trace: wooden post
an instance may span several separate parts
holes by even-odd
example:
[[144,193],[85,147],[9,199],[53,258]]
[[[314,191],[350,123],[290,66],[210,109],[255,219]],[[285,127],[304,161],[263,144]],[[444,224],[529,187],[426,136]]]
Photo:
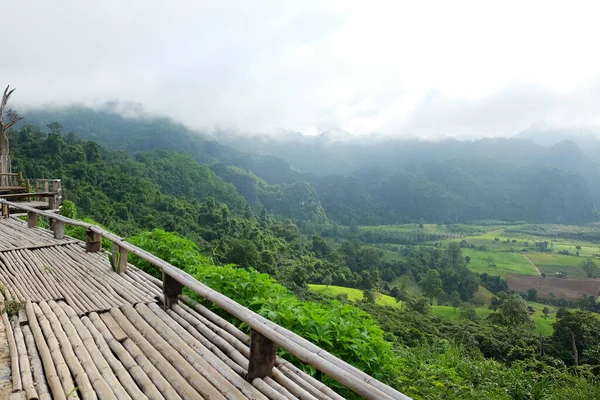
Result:
[[52,229],[54,233],[54,238],[59,240],[64,239],[65,235],[64,230],[65,226],[64,222],[57,220],[52,219]]
[[[29,193],[31,192],[31,188],[30,181],[28,178],[25,183],[26,187],[26,192]],[[24,200],[26,201],[30,201],[31,199],[32,198],[28,197]]]
[[163,290],[164,300],[163,309],[169,309],[178,302],[178,296],[182,293],[183,285],[174,279],[163,271],[162,272]]
[[59,208],[62,202],[58,200],[61,194],[61,181],[59,180],[54,180],[52,184],[52,189],[53,195],[54,196],[49,199],[49,203],[50,209],[55,209]]
[[128,251],[124,248],[120,247],[117,243],[113,243],[112,248],[112,262],[113,270],[121,274],[126,272],[128,259]]
[[27,214],[28,228],[32,228],[37,226],[38,224],[38,214],[34,212],[30,211],[28,211]]
[[5,203],[3,203],[2,206],[2,214],[3,218],[9,218],[9,205]]
[[251,328],[250,356],[249,361],[248,373],[246,378],[248,382],[252,382],[256,378],[270,377],[272,374],[272,370],[275,364],[276,356],[276,344]]
[[86,252],[97,252],[101,251],[102,248],[101,235],[98,233],[89,229],[86,232]]

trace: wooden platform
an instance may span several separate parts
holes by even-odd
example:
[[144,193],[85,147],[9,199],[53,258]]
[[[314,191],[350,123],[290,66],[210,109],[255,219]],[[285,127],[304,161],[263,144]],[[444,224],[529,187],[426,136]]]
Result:
[[[83,243],[68,238],[61,240],[54,239],[52,232],[37,228],[28,229],[26,224],[14,218],[0,219],[0,271],[2,320],[7,329],[4,341],[0,322],[0,397],[6,388],[6,379],[2,380],[2,371],[13,370],[8,390],[14,399],[204,399],[342,399],[329,388],[278,357],[271,377],[257,378],[249,382],[245,379],[248,368],[250,337],[203,306],[180,301],[165,311],[162,307],[162,283],[132,266],[122,275],[113,271],[106,253],[86,253]],[[8,358],[2,347],[10,349]]]

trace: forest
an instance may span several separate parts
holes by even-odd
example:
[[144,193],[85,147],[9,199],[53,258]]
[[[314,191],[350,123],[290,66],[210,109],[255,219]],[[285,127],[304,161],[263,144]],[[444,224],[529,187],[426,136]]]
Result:
[[[484,272],[473,270],[477,252],[496,245],[497,249],[524,248],[526,240],[518,235],[542,235],[531,227],[538,223],[590,222],[594,219],[593,195],[587,178],[567,169],[541,164],[534,168],[503,163],[439,160],[392,171],[371,169],[324,175],[292,168],[289,162],[272,155],[247,154],[205,136],[194,135],[184,127],[165,119],[127,119],[110,112],[74,108],[23,113],[27,120],[10,134],[13,171],[22,171],[27,178],[62,178],[66,200],[63,214],[95,222],[143,247],[253,310],[294,331],[415,399],[566,399],[600,398],[597,380],[600,357],[600,327],[595,300],[557,307],[546,335],[539,334],[526,293],[509,292],[507,281],[491,266],[506,253],[493,253]],[[352,301],[343,293],[333,297],[311,290],[312,285],[353,288],[362,291],[362,300]],[[527,221],[530,225],[508,225],[501,240],[496,240],[496,222],[474,226],[459,224],[478,220],[516,222]],[[370,226],[384,222],[390,225],[412,221],[412,228],[398,231]],[[393,306],[381,306],[377,300],[385,295],[393,299]],[[481,292],[488,296],[483,317]],[[131,260],[152,274],[151,266]],[[80,238],[83,232],[73,230],[69,234]],[[435,314],[448,309],[449,318]],[[351,394],[336,386],[345,397]],[[557,196],[544,196],[548,190]]]

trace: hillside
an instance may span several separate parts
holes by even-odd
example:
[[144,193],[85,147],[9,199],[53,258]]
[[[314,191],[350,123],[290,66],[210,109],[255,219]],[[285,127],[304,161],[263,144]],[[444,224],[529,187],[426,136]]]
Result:
[[[327,210],[321,206],[321,193],[310,182],[270,183],[254,172],[216,158],[209,165],[200,163],[189,152],[155,149],[128,152],[113,150],[65,131],[60,124],[49,124],[48,132],[32,125],[22,126],[11,135],[12,170],[21,171],[28,177],[61,177],[66,201],[62,213],[102,225],[190,273],[208,285],[325,348],[414,398],[430,398],[432,394],[452,399],[483,398],[505,399],[523,396],[543,384],[546,392],[561,398],[571,398],[574,391],[594,397],[592,381],[567,371],[567,366],[577,369],[571,358],[572,336],[561,333],[573,323],[582,326],[581,338],[595,337],[600,331],[597,320],[587,311],[563,311],[561,319],[553,307],[549,321],[537,303],[532,316],[520,293],[510,293],[506,280],[489,273],[481,273],[481,261],[459,240],[464,237],[490,245],[502,231],[496,226],[417,224],[377,227],[338,226],[329,222],[327,212],[344,214],[343,204],[354,199],[342,197]],[[309,287],[341,287],[364,300],[355,303],[343,297],[334,301],[324,293],[313,293]],[[597,362],[594,340],[579,342],[582,370]],[[554,232],[563,225],[511,225],[511,230]],[[538,355],[539,341],[535,326],[547,337],[548,349],[544,355]],[[567,301],[566,305],[595,310],[597,304],[586,297],[584,303]],[[472,374],[472,370],[495,370],[485,381]],[[520,388],[507,388],[507,378],[516,374]],[[439,373],[423,375],[423,365],[431,363]],[[81,239],[86,232],[75,229],[66,233]],[[441,186],[430,185],[429,194],[436,197]],[[154,275],[157,271],[134,259],[135,263]],[[586,243],[581,243],[582,255],[592,251]],[[474,195],[459,185],[466,199]],[[554,377],[551,383],[543,383],[549,374]],[[577,231],[572,227],[565,228],[573,236]],[[512,270],[498,259],[498,265],[508,270]],[[420,203],[414,212],[424,212]],[[345,396],[349,394],[342,388],[337,388]],[[282,218],[287,215],[299,222]]]
[[133,153],[157,149],[180,151],[190,154],[197,162],[209,165],[222,179],[233,184],[252,206],[297,221],[323,221],[325,216],[341,225],[419,222],[454,223],[488,219],[542,223],[575,223],[588,222],[594,218],[594,205],[600,194],[600,173],[595,163],[589,159],[573,144],[558,144],[551,147],[544,147],[522,139],[484,139],[471,142],[448,140],[437,142],[404,141],[385,139],[369,144],[292,136],[287,140],[234,137],[224,131],[213,137],[193,131],[167,118],[142,117],[128,118],[117,114],[114,105],[98,110],[78,107],[25,111],[25,122],[41,126],[55,121],[61,124],[64,132],[74,131],[86,139],[96,140],[109,148]]

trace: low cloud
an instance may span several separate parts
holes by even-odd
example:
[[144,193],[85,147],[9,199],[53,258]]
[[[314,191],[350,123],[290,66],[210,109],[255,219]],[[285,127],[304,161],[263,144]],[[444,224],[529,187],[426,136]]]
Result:
[[8,33],[0,44],[2,82],[17,87],[13,101],[23,107],[78,103],[92,105],[112,101],[143,105],[145,112],[166,115],[201,130],[228,129],[250,133],[271,133],[288,130],[311,134],[326,130],[341,130],[356,134],[373,133],[418,136],[455,135],[511,135],[542,119],[552,125],[598,125],[600,113],[600,58],[594,48],[600,29],[593,19],[596,6],[575,4],[568,7],[539,3],[526,5],[510,1],[499,7],[473,2],[426,1],[415,3],[324,1],[188,1],[169,2],[153,0],[143,2],[108,0],[101,4],[71,0],[40,1],[24,0],[3,5],[3,30]]

